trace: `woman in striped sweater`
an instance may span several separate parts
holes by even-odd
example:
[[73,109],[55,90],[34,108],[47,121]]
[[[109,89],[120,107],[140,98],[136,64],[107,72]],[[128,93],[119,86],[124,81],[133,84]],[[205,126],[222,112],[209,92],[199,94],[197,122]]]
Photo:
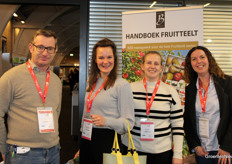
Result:
[[[141,66],[145,76],[143,80],[136,82],[132,83],[131,85],[133,93],[133,98],[135,110],[135,125],[131,132],[134,143],[139,155],[147,155],[147,164],[161,163],[164,164],[177,164],[182,163],[182,148],[184,131],[183,130],[183,111],[181,106],[181,102],[178,94],[176,90],[172,87],[167,84],[163,83],[160,79],[160,74],[162,71],[162,61],[161,57],[159,53],[155,51],[150,51],[143,56],[143,62]],[[127,150],[128,142],[128,136],[124,135],[122,139],[124,150]],[[172,149],[172,142],[174,145],[174,149]]]

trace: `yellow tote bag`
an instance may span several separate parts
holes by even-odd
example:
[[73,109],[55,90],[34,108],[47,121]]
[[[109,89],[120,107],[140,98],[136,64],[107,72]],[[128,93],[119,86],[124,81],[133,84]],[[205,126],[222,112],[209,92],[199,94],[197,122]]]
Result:
[[[128,121],[126,120],[127,121],[128,135],[128,151],[127,155],[122,155],[120,151],[118,141],[117,132],[115,132],[115,135],[113,144],[112,151],[109,155],[109,153],[104,153],[103,156],[103,164],[146,164],[146,155],[138,155],[138,153],[136,151],[133,141],[130,131],[130,129]],[[133,154],[131,153],[131,149],[130,144],[132,147]]]

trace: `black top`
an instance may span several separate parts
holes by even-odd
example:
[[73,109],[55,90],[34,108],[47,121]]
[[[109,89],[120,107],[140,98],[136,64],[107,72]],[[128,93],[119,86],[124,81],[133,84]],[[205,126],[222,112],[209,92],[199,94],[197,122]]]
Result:
[[[220,116],[220,120],[219,125],[217,131],[217,136],[220,147],[223,150],[232,153],[232,77],[230,76],[226,76],[226,79],[218,78],[213,78],[217,95],[219,100]],[[187,86],[185,90],[185,102],[184,123],[184,128],[186,135],[187,142],[190,150],[191,150],[197,146],[201,146],[201,143],[199,137],[197,133],[196,124],[196,111],[195,107],[197,91],[196,85],[196,81],[194,81]]]

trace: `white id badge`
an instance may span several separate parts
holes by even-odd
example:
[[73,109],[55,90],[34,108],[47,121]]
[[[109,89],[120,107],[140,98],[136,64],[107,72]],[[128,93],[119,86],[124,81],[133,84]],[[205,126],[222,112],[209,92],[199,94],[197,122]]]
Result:
[[30,148],[28,147],[17,147],[16,154],[24,154],[30,151]]
[[209,119],[207,118],[199,117],[199,135],[203,138],[209,138]]
[[148,121],[141,121],[141,141],[154,141],[154,122]]
[[37,107],[37,113],[38,117],[39,129],[40,133],[48,133],[55,132],[54,125],[53,112],[52,107]]
[[83,138],[91,141],[92,132],[93,122],[91,119],[84,119],[83,122],[82,137]]

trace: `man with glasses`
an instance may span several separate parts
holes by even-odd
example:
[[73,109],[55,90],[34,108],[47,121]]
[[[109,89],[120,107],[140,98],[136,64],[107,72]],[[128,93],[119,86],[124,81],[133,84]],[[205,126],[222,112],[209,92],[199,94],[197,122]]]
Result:
[[[60,156],[59,152],[60,148],[59,141],[58,124],[58,120],[61,108],[62,85],[60,79],[53,72],[48,69],[57,51],[57,38],[53,31],[45,30],[38,30],[34,36],[32,41],[29,45],[29,49],[32,57],[24,64],[15,67],[6,72],[0,79],[0,151],[6,164],[59,164]],[[4,116],[8,114],[7,121],[7,129],[4,121]]]

